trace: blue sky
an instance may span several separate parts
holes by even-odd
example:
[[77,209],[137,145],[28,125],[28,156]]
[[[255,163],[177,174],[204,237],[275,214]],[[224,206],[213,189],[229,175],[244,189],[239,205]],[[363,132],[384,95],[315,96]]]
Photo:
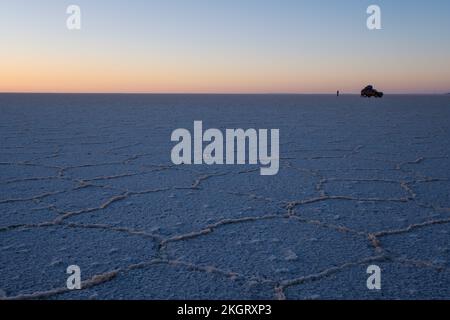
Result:
[[[355,92],[366,83],[372,83],[388,92],[450,92],[450,1],[444,0],[429,1],[337,0],[296,1],[292,0],[158,0],[137,1],[75,0],[71,1],[53,0],[0,0],[0,37],[2,44],[0,55],[0,69],[7,70],[0,78],[0,91],[187,92],[281,92],[320,93],[340,89],[345,92]],[[69,32],[64,25],[67,18],[65,11],[69,4],[80,5],[82,13],[82,30]],[[370,31],[366,28],[366,8],[372,4],[380,5],[382,12],[382,30]]]

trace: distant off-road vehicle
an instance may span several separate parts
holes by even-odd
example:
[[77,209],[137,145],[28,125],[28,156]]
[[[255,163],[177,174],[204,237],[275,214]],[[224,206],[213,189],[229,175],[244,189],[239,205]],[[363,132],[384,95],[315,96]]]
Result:
[[373,86],[369,85],[368,84],[361,92],[361,96],[364,97],[371,97],[382,98],[384,94],[382,93],[384,92],[380,92],[373,88]]

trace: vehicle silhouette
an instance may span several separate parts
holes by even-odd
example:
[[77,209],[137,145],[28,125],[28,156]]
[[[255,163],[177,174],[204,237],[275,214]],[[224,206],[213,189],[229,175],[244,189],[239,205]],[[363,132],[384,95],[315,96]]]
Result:
[[382,98],[384,94],[382,93],[384,92],[380,92],[375,89],[374,89],[372,85],[368,85],[361,91],[361,95],[362,97],[366,97],[370,98],[371,97]]

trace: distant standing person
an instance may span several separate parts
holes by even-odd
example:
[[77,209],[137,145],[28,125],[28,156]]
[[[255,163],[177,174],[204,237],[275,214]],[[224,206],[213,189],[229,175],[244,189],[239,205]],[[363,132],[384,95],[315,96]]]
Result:
[[339,89],[337,92],[337,97],[339,97],[340,93]]

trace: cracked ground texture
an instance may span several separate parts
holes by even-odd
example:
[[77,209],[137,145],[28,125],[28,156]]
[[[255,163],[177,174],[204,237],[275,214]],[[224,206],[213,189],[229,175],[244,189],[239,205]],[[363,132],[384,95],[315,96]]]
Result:
[[[393,96],[380,100],[368,100],[357,97],[308,96],[132,95],[24,95],[4,94],[0,99],[0,299],[446,299],[450,299],[450,160],[450,98],[445,96]],[[192,129],[194,120],[202,120],[205,128],[280,128],[280,170],[277,176],[260,176],[258,166],[173,166],[170,160],[170,133],[177,128]],[[66,268],[73,264],[81,266],[83,291],[66,290]],[[373,263],[382,268],[382,291],[368,291],[366,268]]]

